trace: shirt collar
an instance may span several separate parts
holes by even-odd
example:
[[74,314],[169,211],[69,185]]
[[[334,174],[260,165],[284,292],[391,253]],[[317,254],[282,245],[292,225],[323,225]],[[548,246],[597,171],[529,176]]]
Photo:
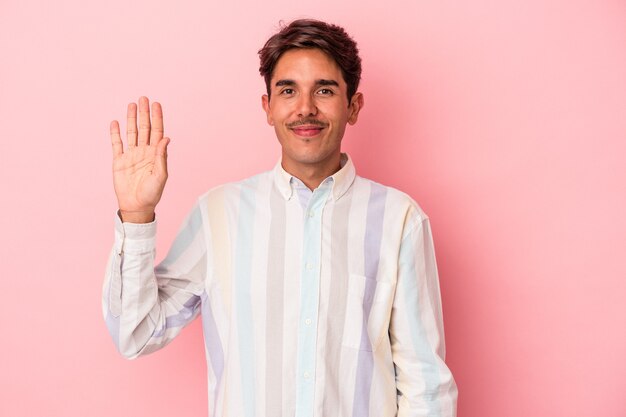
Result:
[[[340,161],[341,166],[340,170],[323,181],[322,184],[332,178],[332,195],[334,200],[337,200],[346,193],[354,181],[356,174],[354,165],[350,157],[346,153],[342,153]],[[274,177],[277,188],[283,197],[288,200],[293,196],[293,183],[292,178],[297,178],[284,170],[280,159],[274,167]]]

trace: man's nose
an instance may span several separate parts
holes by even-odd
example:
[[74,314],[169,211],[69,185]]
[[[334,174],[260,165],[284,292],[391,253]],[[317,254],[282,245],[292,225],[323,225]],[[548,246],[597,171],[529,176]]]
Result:
[[308,94],[302,94],[299,98],[297,105],[298,116],[301,117],[315,116],[318,111],[312,96]]

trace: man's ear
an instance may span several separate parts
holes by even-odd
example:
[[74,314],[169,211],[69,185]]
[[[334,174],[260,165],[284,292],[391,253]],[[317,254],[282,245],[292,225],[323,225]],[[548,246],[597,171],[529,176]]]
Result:
[[262,105],[263,109],[266,113],[267,119],[268,124],[272,126],[274,125],[273,118],[272,120],[270,109],[270,100],[268,95],[264,94],[263,96],[262,94]]
[[363,93],[357,92],[352,96],[349,108],[350,114],[349,112],[348,123],[353,126],[357,121],[359,112],[364,107],[364,102]]

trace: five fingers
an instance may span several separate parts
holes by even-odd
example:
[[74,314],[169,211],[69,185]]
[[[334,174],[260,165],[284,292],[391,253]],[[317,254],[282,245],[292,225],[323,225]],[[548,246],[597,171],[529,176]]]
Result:
[[[148,98],[142,96],[139,100],[139,106],[135,103],[129,103],[127,109],[127,147],[146,145],[158,146],[163,150],[159,153],[164,155],[164,150],[168,143],[162,143],[164,130],[163,123],[163,115],[161,105],[157,102],[152,103],[152,120],[151,122],[150,108]],[[114,158],[123,154],[123,146],[120,133],[119,123],[113,120],[110,125],[110,132]],[[137,118],[137,111],[139,108],[139,118]]]

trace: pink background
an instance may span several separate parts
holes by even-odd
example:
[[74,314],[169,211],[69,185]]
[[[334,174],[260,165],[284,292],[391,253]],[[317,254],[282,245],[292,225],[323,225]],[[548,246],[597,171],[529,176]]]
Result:
[[206,374],[200,324],[197,320],[166,350],[130,363],[118,355],[104,325],[99,301],[104,268],[113,237],[114,196],[112,188],[108,126],[111,119],[124,120],[126,104],[144,94],[163,103],[170,144],[170,178],[160,207],[159,254],[161,258],[196,196],[213,186],[271,168],[278,158],[279,146],[261,110],[262,83],[256,52],[282,19],[317,17],[342,24],[358,40],[364,62],[362,88],[367,102],[358,124],[349,130],[344,142],[361,174],[410,193],[431,217],[436,243],[445,316],[448,361],[460,388],[459,417],[626,416],[626,191],[626,2],[617,0],[435,1],[340,1],[292,2],[55,1],[1,0],[0,11],[1,240],[0,317],[0,416],[206,416]]

